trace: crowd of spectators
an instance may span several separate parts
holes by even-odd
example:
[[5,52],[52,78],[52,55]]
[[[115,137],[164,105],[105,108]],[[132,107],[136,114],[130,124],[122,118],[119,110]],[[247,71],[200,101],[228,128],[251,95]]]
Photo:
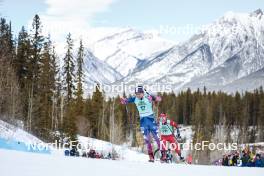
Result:
[[246,149],[245,149],[241,151],[242,152],[237,151],[233,153],[223,155],[223,158],[219,160],[214,163],[215,165],[230,166],[249,167],[264,167],[264,153],[258,152],[254,153],[253,151]]
[[80,151],[75,148],[71,148],[73,149],[67,149],[64,151],[64,155],[66,156],[83,157],[87,158],[104,159],[110,159],[114,160],[118,158],[115,154],[114,156],[111,152],[109,152],[105,154],[103,152],[99,152],[95,150],[91,149],[87,152],[88,151]]

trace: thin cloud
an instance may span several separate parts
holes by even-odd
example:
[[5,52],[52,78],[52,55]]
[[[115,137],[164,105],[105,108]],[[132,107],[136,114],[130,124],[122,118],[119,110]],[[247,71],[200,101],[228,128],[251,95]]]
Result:
[[[90,24],[96,14],[100,13],[105,12],[109,9],[110,5],[114,3],[117,0],[46,0],[45,3],[47,6],[46,12],[40,13],[41,20],[43,23],[43,33],[50,33],[55,40],[59,40],[64,39],[65,35],[70,32],[77,37],[86,35],[86,34],[92,27]],[[31,25],[31,21],[30,23],[29,25]]]
[[[59,53],[63,52],[64,45],[65,41],[65,37],[69,32],[73,34],[73,38],[78,39],[81,37],[85,40],[87,37],[90,40],[94,38],[97,39],[96,33],[94,29],[91,25],[91,23],[94,18],[98,13],[102,13],[108,11],[110,6],[118,0],[45,0],[45,4],[47,5],[47,9],[39,14],[43,25],[43,34],[47,35],[50,34],[53,40]],[[28,24],[28,28],[30,29],[32,24],[32,20],[30,20]],[[93,32],[93,34],[90,33]]]

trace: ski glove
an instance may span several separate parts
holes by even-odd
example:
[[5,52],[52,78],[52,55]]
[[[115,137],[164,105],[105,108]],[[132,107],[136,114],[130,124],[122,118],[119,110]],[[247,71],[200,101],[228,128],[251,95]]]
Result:
[[120,103],[123,104],[127,104],[128,102],[129,101],[125,98],[120,98]]
[[181,139],[181,137],[180,133],[179,128],[176,128],[177,132],[177,138]]
[[165,122],[162,121],[162,123],[163,125],[167,125],[167,121],[163,121]]
[[162,100],[160,96],[157,96],[156,99],[157,102],[160,102]]
[[177,134],[177,139],[181,139],[181,135],[179,134]]

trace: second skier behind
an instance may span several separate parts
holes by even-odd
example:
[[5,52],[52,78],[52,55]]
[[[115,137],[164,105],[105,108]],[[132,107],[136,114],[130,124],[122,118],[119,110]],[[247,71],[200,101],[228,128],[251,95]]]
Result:
[[173,146],[173,148],[180,158],[180,160],[184,160],[184,156],[183,158],[181,154],[180,148],[176,140],[176,138],[174,134],[174,128],[176,128],[177,132],[177,138],[181,138],[179,129],[177,123],[169,119],[165,113],[161,113],[160,115],[159,122],[159,126],[161,137],[161,155],[162,153],[161,161],[166,162],[167,158],[166,157],[166,150],[168,150],[167,143],[170,143],[170,146]]

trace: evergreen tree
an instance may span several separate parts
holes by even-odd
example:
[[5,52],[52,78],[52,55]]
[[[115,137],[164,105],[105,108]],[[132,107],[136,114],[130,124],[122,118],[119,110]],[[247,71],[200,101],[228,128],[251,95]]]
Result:
[[42,34],[42,25],[40,19],[41,18],[37,15],[35,15],[33,19],[32,28],[32,34],[31,38],[32,48],[31,54],[32,54],[31,62],[32,78],[33,87],[34,91],[32,92],[38,92],[38,82],[40,70],[40,64],[41,54],[44,42],[44,37]]
[[10,24],[7,24],[6,19],[2,18],[0,18],[0,58],[7,63],[7,62],[12,63],[15,56],[15,44],[13,38],[11,26],[11,21]]
[[55,47],[53,45],[51,56],[51,74],[55,76],[52,77],[53,87],[53,93],[52,98],[53,102],[52,103],[52,111],[51,115],[52,119],[52,123],[51,126],[52,130],[57,130],[60,128],[62,123],[61,124],[60,117],[62,116],[61,109],[61,101],[60,101],[62,98],[62,87],[60,75],[60,69],[58,63],[59,62],[58,59],[59,59],[55,51]]
[[70,32],[67,36],[66,41],[67,45],[66,46],[66,53],[64,58],[63,75],[64,85],[63,83],[64,90],[66,94],[66,103],[69,104],[73,98],[73,94],[75,90],[74,79],[75,71],[75,67],[73,53],[73,41],[71,37],[71,36]]
[[13,63],[15,56],[15,49],[12,32],[11,25],[11,21],[8,25],[4,18],[0,18],[0,118],[7,118],[11,123],[15,118],[19,119],[21,118],[20,109],[21,108],[20,101],[20,92],[18,83],[16,75],[16,71],[13,65]]
[[98,85],[97,84],[95,92],[93,93],[92,100],[92,106],[91,108],[92,112],[93,112],[91,117],[88,118],[90,118],[91,126],[92,124],[93,136],[100,138],[101,136],[102,138],[100,131],[105,122],[103,118],[103,117],[104,99],[103,94],[100,90],[100,86]]
[[40,94],[39,96],[40,90],[40,86],[39,82],[40,76],[40,71],[42,52],[44,37],[42,34],[42,27],[40,19],[38,15],[35,15],[33,19],[31,34],[30,38],[32,49],[31,47],[30,54],[30,60],[28,64],[27,63],[28,68],[27,99],[27,126],[28,130],[33,132],[37,134],[39,125],[38,127],[39,121],[38,123],[40,112]]
[[45,43],[44,42],[43,52],[42,56],[40,60],[40,69],[39,84],[39,88],[40,88],[38,93],[39,99],[39,113],[38,122],[37,127],[38,125],[38,130],[37,132],[39,137],[40,137],[44,140],[49,140],[50,134],[51,134],[52,110],[53,98],[53,94],[55,87],[55,73],[52,66],[52,45],[49,37]]
[[77,83],[76,100],[76,111],[77,115],[81,115],[83,112],[83,106],[84,108],[83,99],[83,71],[84,49],[83,45],[82,40],[80,40],[80,44],[77,57]]
[[28,34],[24,27],[24,25],[19,33],[18,38],[17,53],[16,58],[13,64],[14,64],[15,68],[19,81],[22,90],[23,89],[24,89],[26,85],[29,80],[28,79],[29,65],[31,63],[29,63],[31,55],[30,55],[31,50],[30,39]]
[[66,100],[65,103],[61,102],[66,105],[65,106],[65,112],[63,112],[63,124],[62,126],[63,130],[66,134],[68,136],[73,140],[77,139],[76,138],[77,127],[76,124],[76,118],[75,113],[74,104],[75,80],[75,67],[73,53],[73,41],[71,37],[71,34],[69,33],[66,38],[66,53],[64,58],[63,73],[63,84],[62,84],[65,95]]

